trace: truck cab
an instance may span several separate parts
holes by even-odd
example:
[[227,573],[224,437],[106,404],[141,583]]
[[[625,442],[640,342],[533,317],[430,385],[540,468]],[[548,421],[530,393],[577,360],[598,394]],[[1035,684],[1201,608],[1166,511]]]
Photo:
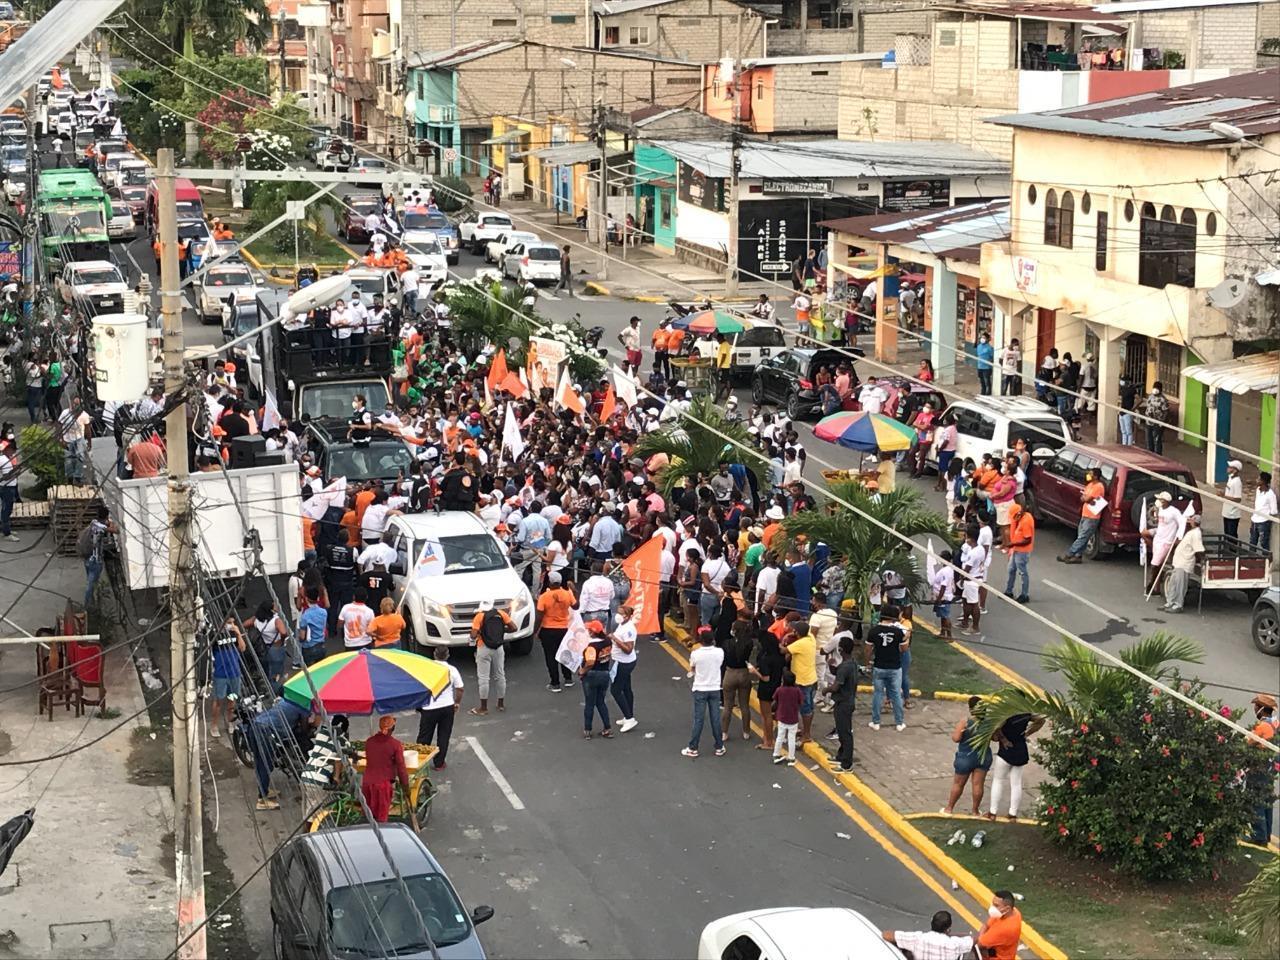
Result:
[[493,600],[496,609],[505,610],[517,627],[509,636],[512,654],[527,655],[532,647],[535,613],[533,597],[507,556],[506,550],[475,513],[450,510],[442,513],[410,514],[390,517],[386,528],[398,557],[391,569],[396,599],[404,598],[403,613],[417,648],[469,645],[472,621],[482,600]]

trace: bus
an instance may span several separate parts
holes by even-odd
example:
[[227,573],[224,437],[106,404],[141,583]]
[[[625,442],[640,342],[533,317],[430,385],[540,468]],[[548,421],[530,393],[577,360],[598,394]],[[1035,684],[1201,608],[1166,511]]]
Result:
[[36,200],[46,269],[50,277],[57,276],[65,263],[81,260],[110,260],[107,226],[112,216],[111,204],[102,185],[87,168],[59,168],[40,172]]

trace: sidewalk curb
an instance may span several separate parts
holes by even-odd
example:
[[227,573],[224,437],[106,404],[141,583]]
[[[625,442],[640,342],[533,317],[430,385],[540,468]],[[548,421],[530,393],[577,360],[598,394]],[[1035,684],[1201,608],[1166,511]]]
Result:
[[241,247],[239,252],[242,257],[252,266],[260,272],[269,283],[285,286],[291,286],[291,281],[281,278],[271,276],[269,269],[260,262],[250,253],[246,247]]
[[[1021,687],[1042,696],[1045,691],[1038,685],[1033,683],[1011,669],[972,649],[959,640],[951,640],[949,646],[966,656],[1005,683]],[[920,617],[915,615],[913,622],[935,637],[939,636],[937,628]]]
[[[993,892],[946,853],[858,778],[855,774],[842,772],[833,768],[828,754],[812,741],[804,746],[805,755],[819,763],[904,840],[979,903],[987,903],[993,898]],[[1067,956],[1023,920],[1021,940],[1028,948],[1044,960],[1067,960]]]
[[[986,816],[967,814],[953,813],[949,814],[940,811],[936,813],[923,812],[906,814],[902,815],[906,821],[932,818],[961,820],[985,823],[992,823]],[[1024,818],[1019,818],[1015,822],[1020,825],[1026,825],[1035,826],[1040,824],[1039,820]],[[996,822],[1006,824],[1011,822],[1005,819]]]

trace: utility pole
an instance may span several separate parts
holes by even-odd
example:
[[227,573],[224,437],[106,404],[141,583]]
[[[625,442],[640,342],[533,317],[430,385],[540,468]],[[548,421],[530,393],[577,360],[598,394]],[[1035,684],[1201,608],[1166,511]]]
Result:
[[285,26],[286,14],[285,5],[282,0],[277,21],[279,52],[279,64],[280,80],[279,85],[281,100],[287,94],[286,76]]
[[[176,875],[178,892],[177,942],[192,936],[177,952],[178,960],[203,960],[206,956],[202,797],[197,735],[199,722],[195,660],[195,640],[199,622],[199,591],[194,567],[196,528],[192,511],[188,469],[186,402],[174,405],[166,417],[166,439],[169,476],[168,501],[169,600],[171,616],[171,659]],[[177,244],[177,221],[173,149],[163,147],[157,151],[158,218],[161,249],[160,277],[166,398],[171,403],[185,391],[184,342]]]
[[607,279],[608,242],[607,221],[607,207],[608,197],[607,188],[608,174],[603,103],[593,103],[595,118],[595,129],[600,161],[599,212],[597,223],[600,257],[600,279]]
[[728,212],[728,238],[725,289],[726,296],[735,296],[738,290],[739,220],[739,188],[741,135],[739,127],[740,117],[740,95],[737,82],[736,61],[732,58],[725,58],[721,63],[720,73],[724,74],[727,65],[729,75],[724,81],[732,93],[732,120]]

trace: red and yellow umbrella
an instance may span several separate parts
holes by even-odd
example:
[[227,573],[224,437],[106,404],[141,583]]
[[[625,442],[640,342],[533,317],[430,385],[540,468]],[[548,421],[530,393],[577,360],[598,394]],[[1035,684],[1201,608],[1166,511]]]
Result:
[[424,706],[447,688],[450,682],[449,670],[443,663],[399,649],[366,649],[343,652],[326,658],[309,667],[310,683],[305,672],[298,672],[283,685],[283,696],[300,706],[311,707],[313,703],[312,685],[326,710],[335,713],[362,715],[399,712]]

